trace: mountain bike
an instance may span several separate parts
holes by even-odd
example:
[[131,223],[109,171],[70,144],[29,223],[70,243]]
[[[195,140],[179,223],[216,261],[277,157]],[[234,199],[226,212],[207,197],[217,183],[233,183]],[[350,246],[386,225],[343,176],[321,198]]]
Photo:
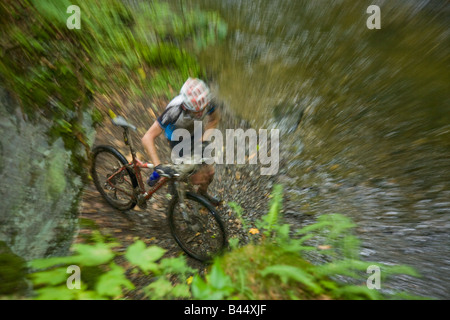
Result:
[[136,131],[136,127],[128,122],[121,116],[115,116],[112,120],[113,124],[122,128],[124,141],[130,150],[132,160],[128,161],[115,147],[107,145],[100,145],[93,148],[91,155],[91,175],[97,189],[106,201],[113,207],[121,211],[131,210],[137,205],[145,210],[148,201],[156,191],[162,188],[165,184],[169,184],[169,205],[167,215],[171,233],[178,244],[189,256],[200,261],[208,261],[216,255],[221,253],[226,246],[227,241],[224,225],[217,211],[209,201],[200,195],[192,191],[188,191],[189,186],[188,179],[206,159],[172,166],[177,173],[173,176],[167,177],[162,176],[154,186],[147,190],[142,178],[141,169],[154,169],[154,165],[142,161],[137,158],[130,134],[130,129]]

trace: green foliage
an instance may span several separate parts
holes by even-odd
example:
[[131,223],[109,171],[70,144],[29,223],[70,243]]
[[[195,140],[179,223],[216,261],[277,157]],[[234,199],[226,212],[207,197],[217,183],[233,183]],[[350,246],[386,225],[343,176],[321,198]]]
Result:
[[285,285],[289,280],[293,280],[297,282],[301,283],[305,285],[310,289],[311,289],[314,294],[319,294],[323,292],[323,289],[317,284],[314,276],[302,269],[297,267],[286,265],[272,265],[264,269],[261,273],[264,276],[271,274],[278,276],[282,281]]
[[241,223],[241,225],[244,230],[244,231],[248,232],[249,228],[248,224],[247,224],[246,220],[243,215],[243,209],[235,202],[229,202],[228,204],[230,207],[236,214],[238,218]]
[[281,206],[282,200],[282,185],[275,185],[273,189],[271,202],[270,203],[269,212],[262,218],[263,224],[261,225],[265,230],[266,235],[270,235],[270,234],[274,229],[274,227],[278,224],[279,220],[279,214]]
[[151,271],[155,271],[158,269],[158,265],[155,262],[163,256],[165,252],[163,249],[156,246],[152,246],[147,248],[143,241],[137,241],[132,245],[128,247],[125,257],[132,263],[137,266],[141,268],[144,272]]
[[[57,257],[32,261],[30,266],[41,270],[30,275],[34,285],[37,299],[112,299],[123,298],[126,293],[135,288],[133,283],[127,278],[125,269],[116,262],[117,258],[125,259],[131,266],[132,272],[151,277],[151,282],[142,289],[148,299],[260,299],[383,299],[394,298],[411,299],[419,298],[402,292],[393,292],[387,293],[366,287],[368,266],[377,265],[381,270],[381,279],[382,283],[394,275],[401,274],[417,277],[420,275],[412,268],[407,266],[389,266],[374,262],[363,261],[359,259],[359,241],[353,234],[355,224],[347,217],[336,214],[320,216],[317,221],[291,234],[289,226],[281,223],[281,213],[282,192],[281,187],[275,186],[269,211],[258,223],[264,235],[259,241],[235,248],[221,257],[217,257],[203,276],[187,266],[184,256],[168,258],[164,258],[165,250],[156,246],[148,246],[140,240],[129,246],[123,254],[113,251],[117,244],[104,242],[100,236],[94,237],[97,241],[93,245],[81,244],[73,245],[74,255],[67,257]],[[80,290],[69,290],[66,285],[67,276],[66,269],[70,265],[79,265],[82,275],[82,285]],[[346,278],[345,282],[336,280]],[[94,275],[85,274],[92,271]],[[242,210],[239,215],[243,218]],[[241,210],[239,206],[233,206]]]
[[[125,293],[136,288],[126,275],[126,270],[116,262],[120,258],[125,258],[135,272],[152,276],[152,282],[142,289],[149,299],[186,298],[190,296],[189,286],[185,282],[189,274],[193,273],[192,269],[188,267],[184,257],[172,258],[163,258],[165,250],[156,246],[147,247],[143,241],[139,240],[127,248],[126,252],[121,254],[113,250],[118,244],[102,242],[101,237],[97,237],[97,242],[93,244],[78,244],[73,246],[74,255],[68,256],[34,260],[30,262],[30,267],[39,270],[29,274],[34,286],[35,298],[47,300],[59,299],[66,300],[101,299],[114,299],[123,298]],[[67,267],[73,265],[80,267],[81,279],[81,289],[68,289],[66,281],[68,280]]]
[[[377,290],[369,289],[366,285],[368,267],[374,265],[381,268],[381,280],[383,284],[389,277],[400,274],[416,277],[420,276],[413,268],[406,266],[388,266],[380,263],[360,260],[359,255],[360,250],[359,241],[353,231],[356,225],[348,217],[338,214],[321,215],[316,222],[304,227],[291,234],[290,225],[282,224],[280,214],[282,199],[282,191],[281,186],[274,186],[268,213],[259,220],[256,224],[259,229],[263,231],[263,236],[258,243],[247,245],[241,250],[235,249],[224,257],[220,258],[228,275],[232,277],[234,290],[230,293],[229,298],[236,294],[250,298],[261,295],[254,291],[252,296],[237,288],[252,286],[255,290],[267,291],[268,289],[255,283],[264,281],[274,277],[280,279],[283,284],[289,286],[284,289],[287,293],[282,298],[317,298],[322,295],[338,299],[385,299],[391,297],[405,296],[405,293],[392,293],[388,295]],[[242,277],[233,276],[240,273],[245,273],[248,279],[259,279],[250,281],[248,285],[242,285]],[[236,203],[232,205],[241,220],[245,220],[242,210]],[[294,292],[289,285],[294,287],[298,285],[302,288],[303,292]],[[346,282],[332,280],[346,278]],[[210,291],[214,286],[207,287],[207,280],[205,287]],[[308,263],[308,260],[314,261],[314,264]],[[364,285],[353,285],[358,282]],[[247,262],[249,258],[253,263]]]
[[195,276],[192,283],[192,292],[193,296],[197,299],[204,300],[219,300],[224,299],[228,297],[237,290],[236,289],[230,277],[231,276],[227,276],[220,265],[219,260],[216,260],[212,267],[210,271],[206,276],[204,281],[199,275]]
[[86,266],[93,266],[107,263],[115,256],[111,249],[115,244],[98,243],[93,245],[79,244],[75,244],[73,247],[76,254],[71,256],[65,257],[54,257],[46,259],[37,259],[30,262],[30,266],[34,268],[41,269],[50,267],[55,265],[66,264],[79,264],[81,263]]
[[123,289],[131,290],[134,289],[134,285],[125,277],[125,270],[121,267],[114,263],[111,263],[109,266],[110,270],[100,276],[96,285],[95,290],[98,295],[102,297],[110,297],[112,298],[121,296]]

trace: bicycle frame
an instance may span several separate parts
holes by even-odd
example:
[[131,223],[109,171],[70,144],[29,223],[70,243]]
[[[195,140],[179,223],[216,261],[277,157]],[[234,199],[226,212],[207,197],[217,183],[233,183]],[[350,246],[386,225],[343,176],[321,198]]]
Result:
[[[123,118],[123,122],[118,123],[113,121],[115,125],[122,127],[124,140],[125,144],[129,146],[130,152],[132,156],[132,161],[122,167],[107,179],[107,183],[113,188],[137,200],[139,206],[144,205],[152,196],[158,190],[169,180],[174,180],[177,185],[177,191],[180,203],[183,206],[185,188],[181,185],[178,185],[176,180],[182,178],[178,176],[176,179],[164,177],[161,177],[155,186],[147,190],[143,181],[141,173],[141,169],[154,169],[154,164],[142,162],[138,159],[135,152],[132,140],[129,134],[129,128],[135,128],[127,123]],[[133,189],[133,195],[112,183],[111,180],[117,175],[123,172],[123,170],[132,171],[132,172],[136,178],[138,186]],[[194,168],[190,165],[185,173],[193,172]],[[194,162],[194,166],[198,164]],[[202,158],[201,161],[206,160]]]
[[[143,162],[138,159],[130,136],[128,127],[122,127],[124,131],[123,133],[124,139],[125,144],[129,146],[130,152],[132,156],[132,161],[127,164],[121,167],[118,171],[113,174],[107,179],[107,183],[112,187],[123,193],[135,198],[141,203],[148,201],[157,190],[158,190],[167,182],[168,178],[163,177],[158,181],[156,185],[147,191],[144,184],[141,173],[141,169],[153,169],[154,165],[150,163]],[[132,171],[136,178],[138,183],[138,187],[134,189],[133,195],[110,182],[113,178],[123,172],[125,170],[132,170]]]
[[[182,249],[190,256],[201,261],[207,261],[214,255],[222,252],[226,245],[226,231],[218,213],[208,199],[197,194],[191,184],[191,178],[208,159],[188,158],[183,158],[181,162],[172,158],[174,164],[167,164],[173,167],[175,173],[167,174],[163,170],[159,171],[161,177],[154,186],[146,190],[146,184],[141,173],[143,169],[156,169],[153,164],[141,161],[137,157],[129,129],[137,130],[134,126],[126,121],[122,116],[112,117],[113,124],[122,128],[124,142],[128,146],[132,156],[131,160],[127,159],[115,146],[103,145],[96,146],[92,152],[92,163],[91,172],[96,188],[111,206],[121,211],[131,210],[137,205],[142,209],[147,209],[147,202],[157,190],[161,189],[168,182],[168,196],[162,199],[169,199],[167,217],[171,234]],[[126,196],[125,203],[117,196],[118,192]],[[104,189],[109,189],[113,194]]]

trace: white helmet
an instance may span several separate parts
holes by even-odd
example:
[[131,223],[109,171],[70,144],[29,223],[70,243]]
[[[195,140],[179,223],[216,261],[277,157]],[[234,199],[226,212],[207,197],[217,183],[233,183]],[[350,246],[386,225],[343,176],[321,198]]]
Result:
[[191,111],[196,112],[202,111],[209,103],[211,99],[211,95],[210,91],[208,87],[202,80],[193,78],[189,78],[184,84],[181,89],[180,94],[183,98],[183,102],[186,108]]

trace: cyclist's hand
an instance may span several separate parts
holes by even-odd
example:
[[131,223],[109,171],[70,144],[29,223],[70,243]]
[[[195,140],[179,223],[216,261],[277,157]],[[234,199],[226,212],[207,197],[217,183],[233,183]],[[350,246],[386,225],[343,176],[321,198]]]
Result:
[[160,164],[154,168],[156,172],[162,176],[170,178],[174,177],[179,176],[179,175],[175,169],[173,167],[169,166],[165,166]]

